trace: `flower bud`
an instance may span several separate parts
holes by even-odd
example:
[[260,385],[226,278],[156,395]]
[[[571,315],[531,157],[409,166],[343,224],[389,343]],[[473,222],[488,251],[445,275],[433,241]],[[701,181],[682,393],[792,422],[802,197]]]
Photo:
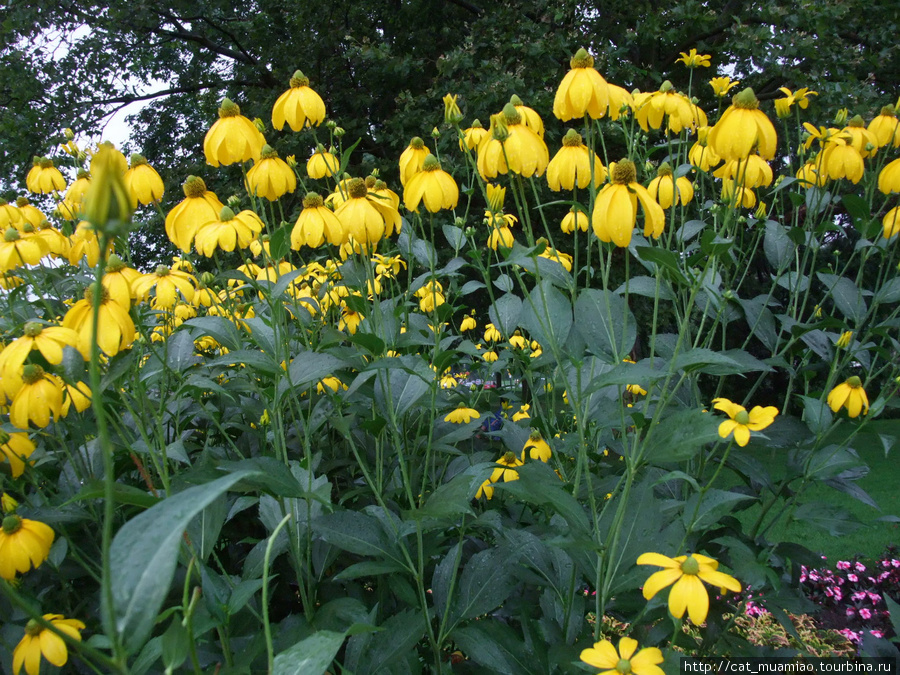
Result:
[[70,128],[65,128],[63,131],[65,137],[67,141],[71,141],[74,140],[75,136],[73,130]]
[[340,138],[344,136],[346,132],[345,131],[342,127],[335,127],[334,129],[334,133],[335,137]]
[[110,146],[101,146],[92,161],[92,180],[84,199],[84,216],[96,230],[103,232],[108,236],[124,234],[127,230],[126,226],[133,212],[130,195],[122,174],[119,168],[116,155],[117,151]]
[[463,120],[463,115],[457,103],[457,95],[448,94],[443,97],[444,109],[444,122],[452,126],[459,124]]

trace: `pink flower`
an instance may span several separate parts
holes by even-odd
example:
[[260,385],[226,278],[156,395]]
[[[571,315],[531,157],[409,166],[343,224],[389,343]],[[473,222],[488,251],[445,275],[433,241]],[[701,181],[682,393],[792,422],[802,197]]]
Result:
[[861,572],[866,571],[866,567],[860,562],[856,562],[855,564],[855,568],[857,572]]
[[872,612],[867,608],[862,608],[859,610],[859,614],[862,619],[867,620],[871,619],[872,615]]
[[852,618],[856,615],[856,611],[855,608],[849,607],[848,607],[845,612],[845,613],[848,618]]
[[852,582],[858,582],[858,576],[855,574],[851,573],[847,575],[847,579]]
[[851,596],[852,601],[858,601],[866,599],[868,596],[866,591],[856,591]]
[[881,638],[884,637],[884,633],[882,631],[878,630],[871,630],[870,632],[873,636],[877,638]]
[[851,566],[850,562],[846,561],[838,561],[836,564],[836,568],[842,570],[849,570]]

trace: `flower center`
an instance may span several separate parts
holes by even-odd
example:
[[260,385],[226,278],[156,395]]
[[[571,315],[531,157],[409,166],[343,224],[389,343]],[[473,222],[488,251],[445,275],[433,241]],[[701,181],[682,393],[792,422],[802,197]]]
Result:
[[436,171],[441,170],[441,165],[439,160],[433,155],[429,154],[425,159],[423,165],[423,171],[428,172]]
[[[84,292],[84,299],[88,301],[93,307],[94,301],[94,296],[96,285],[96,281],[87,287]],[[105,287],[101,287],[100,300],[101,305],[109,301],[109,292]]]
[[291,78],[289,83],[291,88],[295,88],[304,87],[309,85],[309,80],[300,70],[296,70]]
[[138,166],[148,164],[147,160],[141,155],[137,153],[131,154],[130,161],[131,167],[134,168]]
[[759,102],[752,88],[748,87],[733,97],[732,102],[735,108],[754,110],[758,109],[759,105]]
[[303,208],[317,208],[323,206],[324,202],[321,196],[314,192],[310,192],[303,198]]
[[116,254],[111,254],[108,259],[106,270],[107,273],[115,273],[119,272],[126,267],[124,261]]
[[570,61],[570,66],[572,69],[581,68],[591,68],[594,64],[594,58],[583,48],[579,48]]
[[635,165],[631,160],[623,159],[615,165],[612,174],[612,179],[615,184],[627,185],[636,181],[636,169]]
[[672,168],[670,164],[665,162],[659,166],[656,174],[660,177],[672,176],[673,172]]
[[158,277],[162,277],[170,275],[170,269],[164,265],[160,265],[156,268],[155,273]]
[[846,123],[848,127],[860,128],[865,126],[865,123],[863,119],[860,115],[856,115]]
[[7,242],[13,242],[18,241],[21,237],[19,231],[12,227],[9,227],[4,234],[4,240]]
[[630,660],[626,659],[620,659],[615,666],[615,670],[620,674],[625,675],[631,672],[631,667]]
[[48,169],[54,167],[53,161],[51,159],[44,157],[40,157],[38,163],[41,169]]
[[36,620],[31,619],[27,622],[24,633],[29,636],[34,637],[38,636],[44,629]]
[[4,516],[2,523],[3,532],[8,535],[11,535],[17,532],[22,526],[22,519],[18,516],[14,514]]
[[503,109],[503,115],[508,125],[516,125],[521,124],[522,119],[520,114],[512,103],[507,103]]
[[235,117],[240,115],[240,109],[238,105],[234,103],[229,99],[224,98],[218,112],[219,118]]
[[43,379],[45,372],[41,366],[34,364],[28,364],[23,367],[22,378],[24,384],[31,385],[36,383]]
[[691,555],[687,557],[685,561],[681,565],[681,570],[684,574],[697,576],[700,570],[699,562]]
[[746,425],[750,422],[750,418],[749,414],[746,410],[742,410],[738,412],[734,419],[737,423],[742,425]]
[[24,327],[24,332],[25,336],[30,337],[37,337],[41,333],[43,329],[43,325],[39,323],[35,322],[27,322]]
[[266,143],[262,148],[260,155],[261,159],[268,159],[277,158],[278,154],[276,150]]
[[569,129],[563,138],[562,143],[564,147],[580,147],[583,141],[582,136],[573,129]]
[[409,146],[415,150],[422,150],[425,146],[424,141],[419,137],[413,137],[410,142]]
[[219,220],[222,222],[227,222],[233,220],[235,217],[234,211],[230,208],[228,206],[224,206],[220,211]]
[[862,385],[860,378],[857,376],[852,376],[846,380],[846,384],[853,389],[860,388]]
[[361,198],[365,198],[367,194],[367,188],[364,180],[360,178],[352,178],[347,184],[347,189],[350,197],[358,199]]
[[673,90],[673,85],[669,80],[665,80],[659,88],[659,93],[667,93]]
[[507,466],[514,466],[516,459],[516,454],[510,451],[504,454],[504,455],[498,463],[503,464]]
[[29,200],[25,197],[18,197],[16,200],[16,205],[21,208],[22,207],[29,205]]
[[183,190],[186,197],[191,198],[201,197],[207,190],[206,186],[203,180],[196,176],[189,176],[183,185]]

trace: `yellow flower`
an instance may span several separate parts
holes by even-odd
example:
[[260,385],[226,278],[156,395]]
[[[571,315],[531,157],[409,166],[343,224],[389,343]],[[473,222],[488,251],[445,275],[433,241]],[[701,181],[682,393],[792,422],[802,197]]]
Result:
[[476,494],[476,498],[480,498],[483,495],[490,499],[492,498],[494,490],[492,485],[498,482],[502,479],[503,482],[511,482],[519,479],[519,475],[516,468],[525,464],[512,452],[507,452],[496,462],[499,466],[492,471],[491,477],[480,486]]
[[[16,200],[16,205],[18,212],[22,219],[20,226],[26,223],[30,223],[36,229],[41,229],[42,223],[48,219],[38,208],[31,204],[26,197],[18,197]],[[7,226],[15,223],[6,223]]]
[[559,251],[548,246],[539,256],[539,257],[559,263],[566,271],[571,272],[573,264],[572,256],[566,253]]
[[693,129],[699,126],[707,126],[707,118],[705,113],[684,95],[674,90],[672,85],[668,80],[663,82],[659,90],[655,92],[635,94],[633,102],[636,117],[642,129],[646,132],[651,128],[660,129],[664,119],[667,123],[666,130],[678,134],[684,129]]
[[376,275],[384,276],[388,278],[396,278],[402,269],[406,269],[407,265],[401,256],[386,256],[375,253],[372,257],[372,261],[376,263],[375,270]]
[[96,229],[117,228],[110,232],[118,232],[118,225],[129,222],[133,213],[132,198],[124,180],[127,165],[123,155],[110,144],[102,144],[92,159],[91,166],[93,177],[90,187],[84,196],[83,207],[83,215]]
[[858,150],[841,138],[836,138],[828,144],[822,152],[819,159],[819,170],[833,180],[846,178],[855,184],[861,180],[864,174],[864,166],[863,157]]
[[[129,348],[135,339],[135,327],[127,309],[111,299],[110,294],[106,289],[102,289],[98,331],[96,340],[102,352],[109,356],[113,356],[122,350]],[[75,331],[78,335],[78,349],[86,359],[89,358],[94,340],[93,331],[93,308],[94,288],[92,284],[86,290],[83,299],[75,303],[68,311],[63,319],[62,325]]]
[[723,180],[721,196],[722,201],[731,206],[747,208],[753,208],[757,202],[756,196],[752,189],[739,186],[737,186],[733,180],[725,179]]
[[754,188],[772,185],[773,177],[772,169],[764,159],[758,155],[753,154],[741,160],[730,160],[724,165],[715,171],[714,175],[719,178],[731,180],[746,188]]
[[539,136],[543,139],[544,133],[544,125],[538,113],[530,107],[524,105],[522,100],[515,94],[510,97],[510,102],[522,118],[524,124],[535,132]]
[[638,201],[642,205],[645,217],[644,235],[657,238],[662,234],[665,224],[665,215],[663,209],[651,196],[645,187],[636,182],[636,171],[634,163],[628,160],[624,160],[611,166],[612,182],[608,183],[598,194],[592,216],[592,224],[595,235],[606,243],[611,241],[620,247],[628,247],[636,219]]
[[[26,624],[25,635],[16,647],[13,656],[13,675],[18,675],[24,665],[27,675],[39,675],[42,657],[54,666],[63,667],[69,658],[65,641],[53,631],[46,629],[35,621],[31,620]],[[67,619],[59,614],[44,614],[43,619],[53,625],[59,631],[76,640],[81,641],[80,631],[85,628],[85,623],[75,619]]]
[[170,268],[164,265],[159,265],[153,273],[148,273],[143,275],[133,283],[132,289],[136,298],[143,300],[147,298],[151,289],[155,289],[155,296],[156,306],[160,308],[171,308],[177,303],[179,291],[186,302],[190,303],[194,295],[197,282],[193,275]]
[[457,103],[458,95],[452,95],[448,93],[444,96],[442,100],[444,104],[444,119],[445,123],[452,125],[458,124],[464,117]]
[[587,115],[594,119],[599,119],[606,114],[609,102],[608,82],[594,69],[594,59],[583,48],[578,50],[570,61],[570,69],[564,77],[555,95],[552,113],[559,119],[565,121],[575,118],[581,118]]
[[896,112],[893,106],[884,106],[881,111],[868,125],[868,130],[873,133],[877,140],[877,145],[881,147],[891,144],[895,147],[900,147],[900,121],[897,117]]
[[24,236],[14,227],[8,227],[5,232],[3,239],[0,243],[0,272],[4,273],[23,265],[35,265],[43,258],[50,254],[50,248],[44,238],[33,236]]
[[473,316],[466,316],[461,323],[460,328],[460,332],[465,332],[471,330],[477,329],[477,323]]
[[512,419],[514,422],[519,421],[523,419],[530,419],[530,415],[529,412],[530,408],[530,404],[523,404],[517,412],[513,414]]
[[136,208],[138,203],[145,205],[155,202],[159,202],[164,192],[164,183],[156,170],[148,164],[145,158],[138,154],[131,154],[131,166],[123,177],[131,198],[132,208]]
[[7,514],[15,512],[19,505],[17,501],[13,497],[7,493],[2,493],[2,497],[0,497],[0,505],[2,508],[3,513]]
[[900,157],[887,164],[881,171],[878,178],[878,187],[884,194],[888,194],[892,192],[896,192],[900,193]]
[[442,285],[436,281],[432,280],[427,282],[420,288],[415,293],[420,299],[419,305],[422,312],[431,312],[445,303],[445,298],[442,292],[443,290]]
[[733,432],[735,442],[742,447],[748,444],[750,437],[750,431],[760,431],[772,424],[779,411],[775,406],[760,407],[756,406],[748,412],[743,406],[736,404],[725,398],[717,398],[713,400],[715,409],[725,412],[731,419],[723,421],[720,425],[718,431],[721,438],[728,438]]
[[468,128],[463,132],[463,137],[459,139],[460,150],[476,150],[479,146],[484,138],[489,132],[484,128],[478,119],[473,121],[472,126]]
[[657,201],[663,209],[667,209],[674,205],[689,203],[693,199],[694,193],[693,187],[689,179],[685,175],[675,178],[671,167],[668,163],[664,163],[658,168],[657,177],[652,180],[647,188],[651,197]]
[[0,531],[0,577],[11,582],[18,573],[24,573],[41,565],[46,559],[54,539],[54,532],[49,526],[41,522],[21,518],[13,513],[4,517]]
[[776,114],[781,118],[787,117],[790,113],[790,110],[795,103],[802,109],[806,109],[809,105],[809,96],[818,95],[818,93],[805,87],[793,92],[789,89],[781,86],[778,90],[784,94],[784,98],[775,100]]
[[31,193],[48,194],[55,191],[60,192],[66,189],[66,182],[61,172],[57,169],[49,158],[43,157],[35,157],[33,164],[26,177],[26,187]]
[[0,452],[5,460],[9,462],[11,468],[12,478],[18,478],[24,472],[25,462],[35,450],[35,445],[29,438],[27,434],[18,432],[8,433],[0,429]]
[[506,104],[502,113],[492,116],[491,133],[484,138],[478,149],[477,167],[480,174],[486,181],[495,178],[498,174],[515,173],[524,177],[539,176],[543,174],[549,164],[549,152],[542,138],[524,123],[522,117],[512,104]]
[[[246,210],[236,214],[226,205],[220,213],[218,219],[206,223],[199,228],[195,236],[194,244],[199,254],[211,258],[217,248],[225,251],[234,251],[236,247],[243,249],[248,247],[251,241],[259,235],[263,228],[263,224],[258,215],[252,211]],[[159,296],[159,288],[156,295]],[[187,298],[188,302],[193,298]]]
[[142,275],[137,270],[126,266],[125,262],[117,254],[112,254],[108,257],[105,273],[102,278],[102,285],[108,292],[111,298],[127,310],[131,307],[134,296],[132,289],[132,283]]
[[883,238],[889,239],[896,234],[900,233],[900,205],[889,210],[885,215],[883,219]]
[[46,325],[36,322],[27,322],[24,327],[24,335],[7,345],[0,353],[0,378],[4,390],[10,398],[21,384],[21,368],[32,351],[38,351],[50,365],[59,365],[63,359],[63,349],[67,346],[76,347],[79,338],[73,330],[59,326]]
[[711,55],[698,54],[696,48],[691,48],[689,52],[690,53],[680,52],[681,56],[675,61],[684,63],[687,68],[706,67],[710,66]]
[[552,451],[549,445],[538,430],[532,430],[528,439],[523,447],[522,456],[523,462],[527,451],[530,458],[534,460],[539,460],[547,464],[552,455]]
[[334,376],[328,376],[317,383],[317,393],[321,394],[328,393],[337,393],[340,388],[346,391],[349,387],[338,378]]
[[827,175],[820,174],[817,165],[812,162],[808,162],[800,167],[796,173],[796,177],[799,182],[803,183],[805,187],[820,186],[824,186],[827,181]]
[[630,637],[621,637],[617,650],[608,639],[596,642],[592,648],[584,649],[580,655],[580,660],[602,671],[599,675],[664,675],[664,671],[657,665],[663,662],[664,658],[659,648],[653,647],[637,650],[638,642]]
[[327,176],[334,177],[337,173],[340,167],[340,162],[332,152],[325,151],[324,147],[320,143],[317,147],[316,151],[307,162],[306,168],[308,176],[313,179],[320,179]]
[[485,352],[482,356],[483,360],[488,363],[492,363],[497,361],[499,359],[499,355],[494,351],[490,350]]
[[467,424],[474,420],[479,418],[481,414],[476,409],[460,406],[455,410],[450,412],[444,417],[444,421],[447,422],[457,424]]
[[755,149],[766,161],[774,158],[777,142],[776,132],[770,120],[759,108],[759,102],[751,88],[747,88],[732,98],[732,103],[709,133],[708,144],[716,154],[726,160],[746,158]]
[[589,221],[587,214],[583,211],[572,207],[561,222],[560,227],[563,233],[570,234],[574,232],[576,228],[584,232],[588,231]]
[[399,162],[401,185],[405,187],[407,182],[417,173],[423,169],[425,159],[431,152],[420,137],[413,137],[408,146],[401,154]]
[[290,89],[279,96],[273,108],[272,121],[274,128],[278,130],[282,130],[286,121],[293,131],[299,131],[308,126],[317,126],[325,119],[326,113],[324,102],[318,94],[308,86],[309,81],[300,70],[296,70],[290,80]]
[[215,167],[254,160],[259,160],[261,151],[266,142],[262,134],[253,122],[240,114],[240,108],[226,97],[218,111],[219,118],[208,131],[204,139],[203,148],[207,163]]
[[364,318],[362,314],[352,310],[345,305],[342,309],[342,312],[338,327],[339,330],[347,329],[347,330],[351,335],[356,333],[359,325]]
[[194,237],[198,228],[202,225],[213,220],[217,219],[224,205],[213,192],[207,190],[204,182],[201,178],[194,176],[189,176],[183,185],[185,199],[175,206],[165,218],[165,227],[167,235],[174,244],[184,252],[189,252]]
[[487,342],[496,342],[502,340],[502,336],[498,329],[494,325],[493,323],[490,323],[485,326],[484,339]]
[[262,147],[259,159],[255,162],[253,167],[247,172],[246,181],[248,192],[254,195],[265,198],[273,202],[285,194],[294,192],[297,184],[294,172],[285,161],[279,158],[277,152],[267,144]]
[[698,554],[669,558],[657,553],[644,553],[637,560],[638,565],[652,565],[666,568],[651,575],[644,584],[643,595],[645,599],[650,600],[662,589],[674,584],[669,594],[668,605],[673,617],[682,618],[687,610],[691,621],[698,626],[704,622],[708,614],[709,600],[703,581],[715,587],[739,593],[742,588],[736,579],[717,570],[718,564],[714,559]]
[[9,412],[9,421],[16,427],[20,429],[29,429],[29,421],[42,428],[48,426],[51,420],[58,420],[62,414],[62,402],[63,382],[55,375],[46,373],[40,365],[28,364],[23,367],[21,377],[22,383],[12,400]]
[[853,331],[844,331],[839,337],[836,342],[836,347],[845,349],[851,344],[853,333]]
[[[555,191],[566,190],[572,190],[576,185],[580,189],[586,188],[591,182],[592,160],[590,150],[583,144],[581,135],[570,128],[562,140],[562,147],[549,163],[547,169],[547,178],[550,188]],[[593,163],[594,187],[598,188],[607,179],[607,172],[597,155],[593,152]]]
[[721,98],[727,95],[730,90],[739,84],[740,81],[734,80],[733,82],[730,77],[715,77],[710,80],[709,83],[713,90],[714,94],[717,98]]
[[344,231],[339,220],[331,210],[324,206],[324,201],[317,193],[309,192],[303,200],[303,208],[291,232],[291,248],[298,251],[304,245],[314,248],[318,248],[327,240],[330,245],[340,246],[344,241]]
[[869,403],[867,395],[862,385],[860,378],[856,376],[852,376],[844,382],[834,387],[827,397],[827,403],[833,412],[837,412],[844,406],[847,410],[849,417],[856,418],[861,412],[864,416],[868,413]]
[[367,199],[368,191],[364,179],[354,178],[348,184],[347,190],[349,198],[336,209],[335,213],[344,230],[344,242],[351,238],[361,244],[369,244],[376,243],[385,236],[385,219],[382,212],[372,200]]
[[404,201],[406,208],[410,211],[416,211],[420,202],[424,202],[425,207],[430,213],[435,213],[442,209],[452,209],[457,206],[459,195],[459,190],[453,178],[446,172],[442,170],[441,165],[437,158],[432,155],[427,155],[424,160],[422,170],[409,178],[404,191]]

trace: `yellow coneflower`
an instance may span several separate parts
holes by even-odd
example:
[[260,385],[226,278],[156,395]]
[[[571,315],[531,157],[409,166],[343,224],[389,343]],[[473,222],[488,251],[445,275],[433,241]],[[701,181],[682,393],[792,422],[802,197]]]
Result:
[[592,216],[592,224],[595,235],[605,242],[612,242],[621,247],[627,247],[630,242],[636,219],[638,202],[642,206],[645,218],[644,235],[657,238],[662,234],[665,224],[665,215],[663,209],[650,195],[646,188],[636,182],[636,169],[634,163],[628,160],[623,160],[611,167],[612,179],[598,194]]
[[290,88],[278,97],[273,108],[272,121],[274,128],[278,130],[282,130],[286,121],[293,131],[299,131],[308,126],[317,126],[325,119],[326,111],[324,103],[321,97],[309,87],[309,81],[300,70],[296,70],[289,82]]
[[215,167],[259,159],[266,139],[252,121],[241,115],[239,106],[225,97],[218,111],[219,118],[208,131],[204,139],[203,148],[207,163]]

